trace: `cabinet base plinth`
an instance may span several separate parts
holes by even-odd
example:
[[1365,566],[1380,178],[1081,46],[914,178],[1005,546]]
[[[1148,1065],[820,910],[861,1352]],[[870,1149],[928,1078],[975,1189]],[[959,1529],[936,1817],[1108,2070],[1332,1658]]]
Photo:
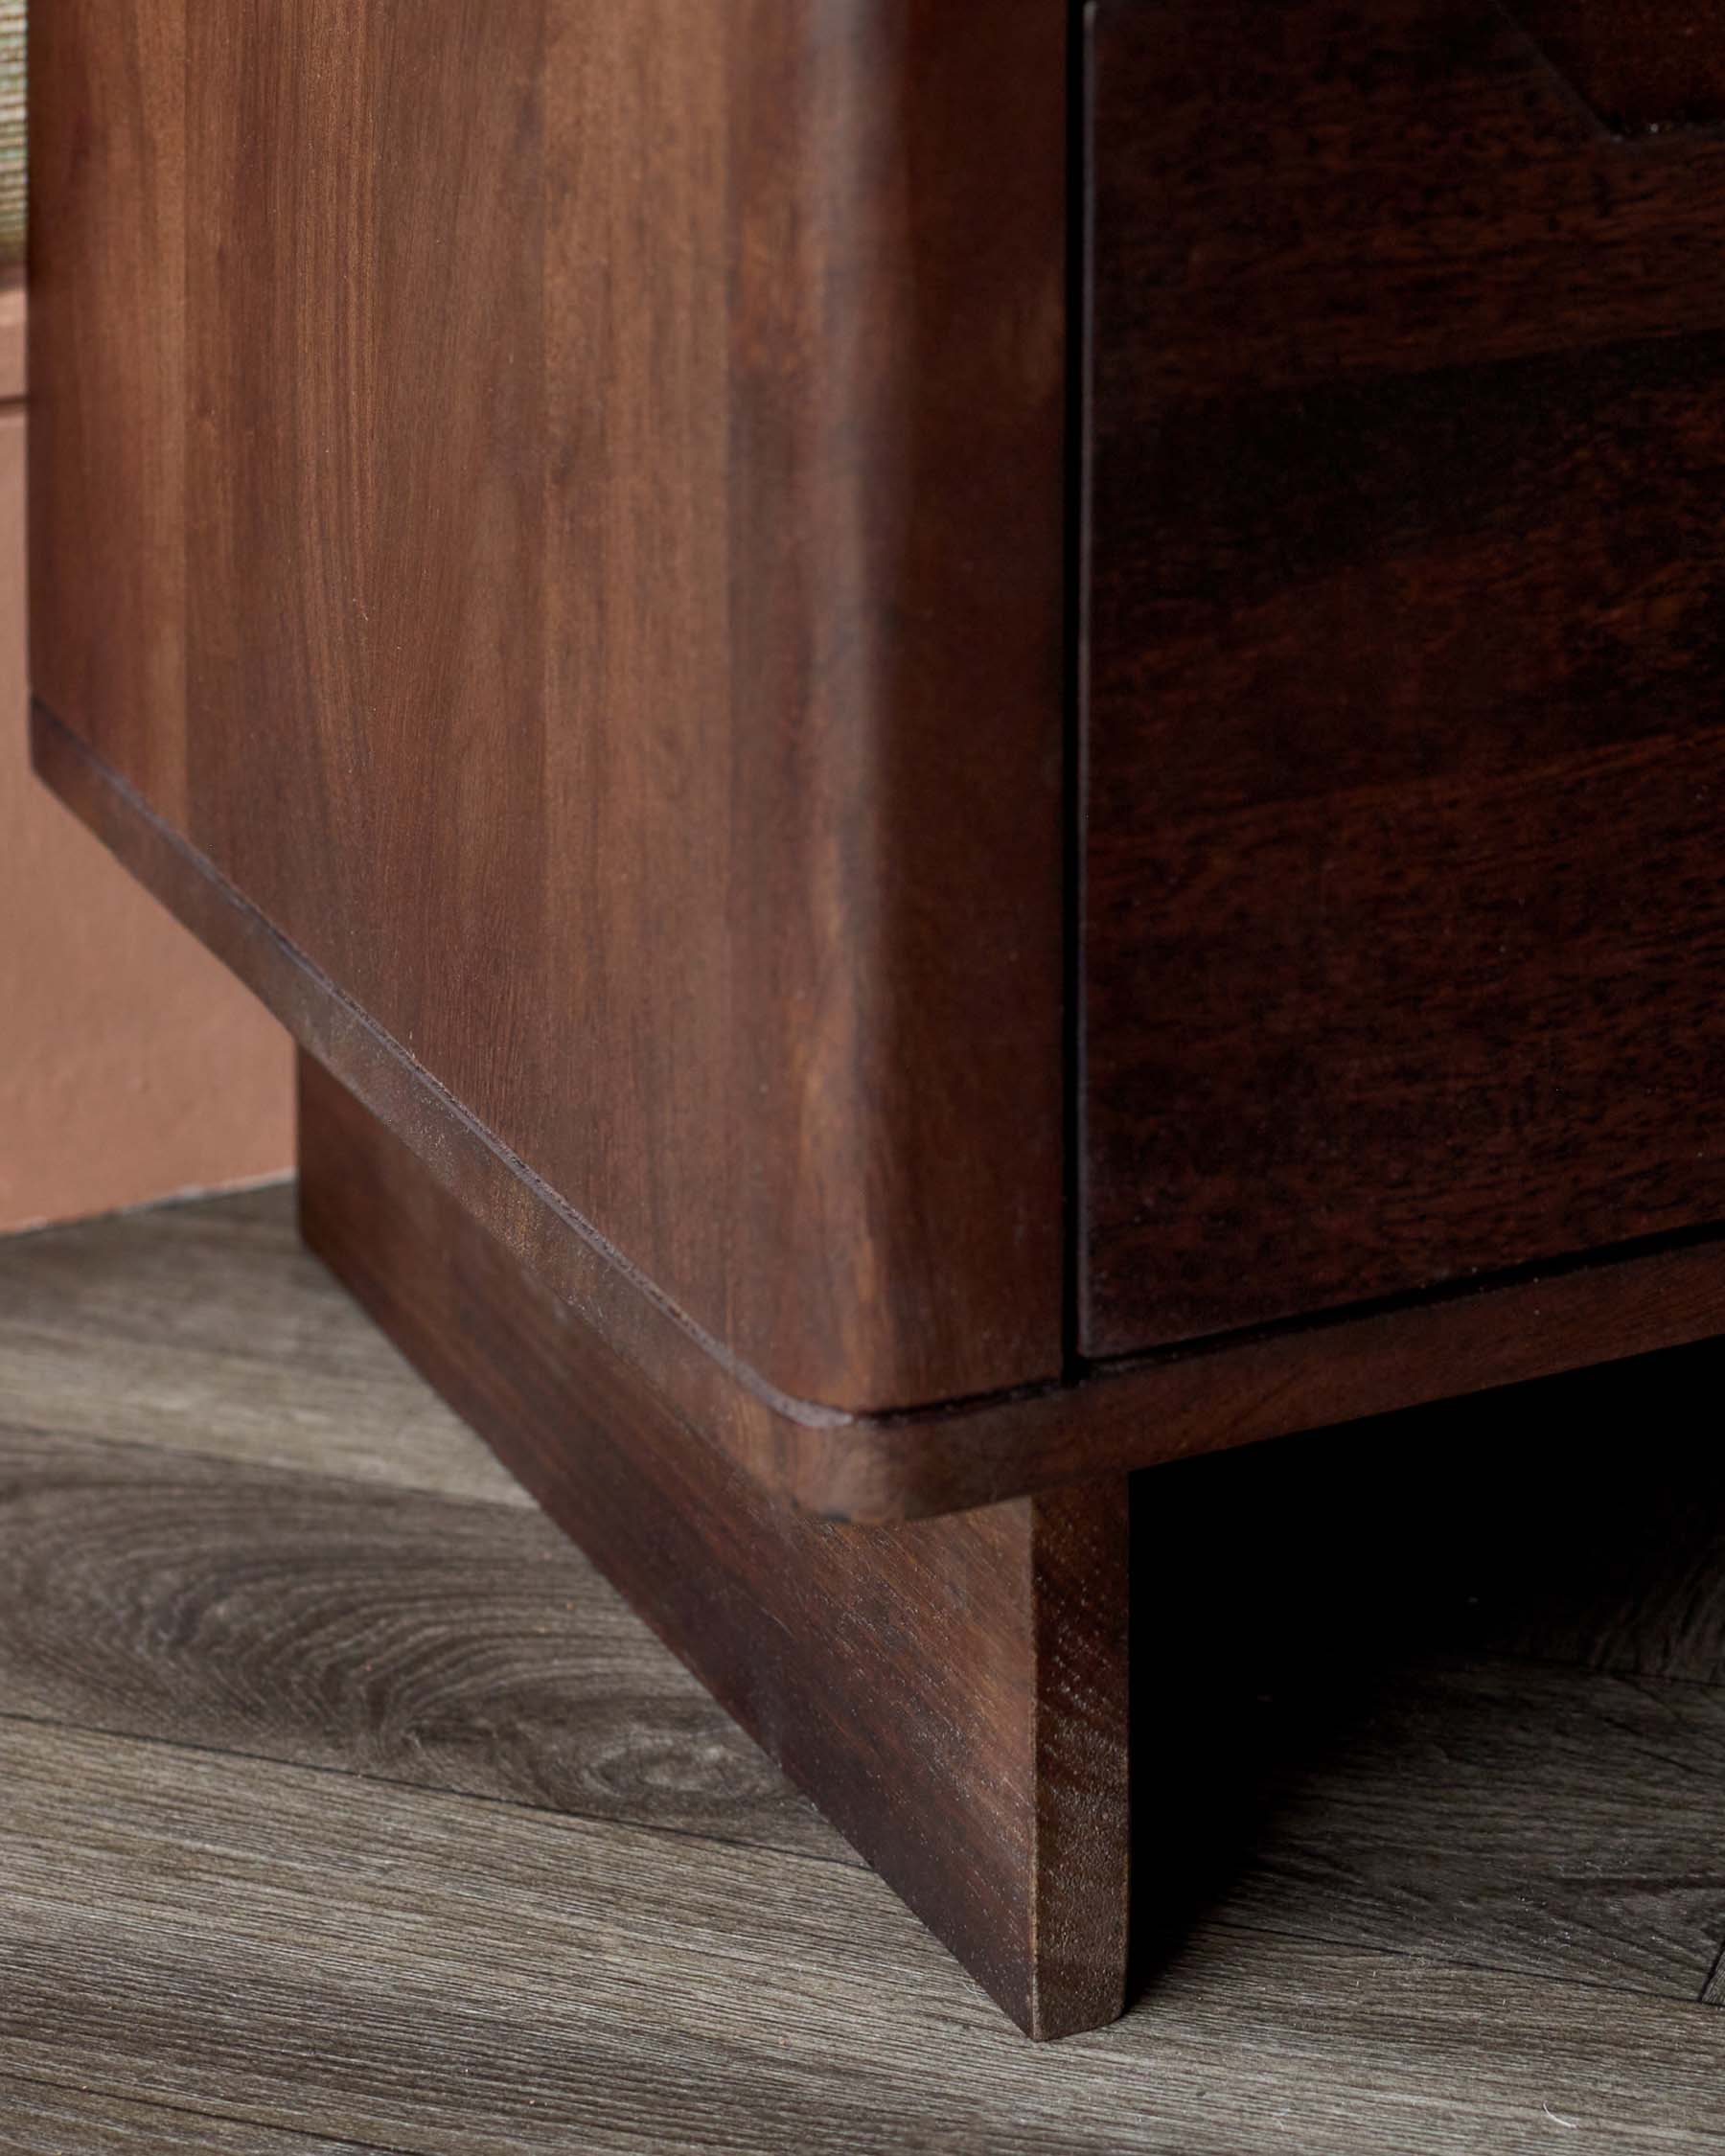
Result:
[[1046,2038],[1102,2025],[1121,2011],[1126,1963],[1128,1521],[1124,1476],[951,1516],[872,1527],[817,1521],[769,1498],[716,1446],[679,1421],[651,1385],[439,1186],[413,1154],[314,1062],[301,1059],[302,1227],[308,1243],[641,1614],[1021,2026]]

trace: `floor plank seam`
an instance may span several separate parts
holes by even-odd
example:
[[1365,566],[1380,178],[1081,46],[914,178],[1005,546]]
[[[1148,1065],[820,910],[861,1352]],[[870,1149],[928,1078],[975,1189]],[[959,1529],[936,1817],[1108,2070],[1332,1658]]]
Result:
[[[1451,1957],[1306,1929],[1248,1922],[1238,1917],[1214,1913],[1198,1919],[1188,1936],[1195,1938],[1206,1928],[1239,1936],[1260,1938],[1371,1957],[1412,1967],[1497,1977],[1520,1984],[1631,1998],[1681,2012],[1707,2004],[1702,1998],[1684,1992],[1661,1990],[1636,1984],[1608,1982],[1557,1971],[1531,1971],[1525,1967],[1465,1956]],[[1153,1972],[1141,1989],[1140,1999],[1154,1991],[1159,1977]]]
[[[69,2080],[55,2080],[0,2068],[0,2085],[38,2090],[50,2095],[83,2097],[95,2101],[121,2102],[173,2117],[206,2122],[213,2125],[246,2125],[280,2138],[290,2148],[296,2142],[332,2144],[333,2137],[316,2130],[301,2133],[262,2118],[173,2101],[155,2095],[143,2095]],[[333,2145],[360,2156],[435,2156],[431,2150],[395,2143],[381,2144],[343,2134]]]
[[1644,1697],[1653,1698],[1658,1687],[1706,1693],[1725,1691],[1725,1672],[1718,1678],[1696,1677],[1674,1671],[1644,1670],[1606,1660],[1583,1656],[1569,1658],[1510,1650],[1490,1650],[1474,1657],[1456,1656],[1453,1660],[1472,1669],[1495,1663],[1610,1678],[1643,1691]]
[[[334,1489],[406,1495],[452,1508],[533,1518],[533,1509],[513,1488],[492,1497],[476,1494],[455,1495],[431,1483],[407,1481],[362,1474],[344,1474],[324,1466],[299,1466],[290,1457],[239,1458],[226,1451],[165,1444],[150,1439],[97,1434],[85,1430],[0,1419],[0,1444],[10,1437],[78,1445],[153,1459],[196,1461],[269,1476],[291,1477],[296,1485],[324,1483]],[[473,1446],[482,1449],[482,1441],[474,1435]]]
[[[297,1374],[308,1365],[305,1357],[288,1358],[252,1348],[229,1346],[203,1339],[183,1343],[188,1353],[235,1370],[272,1368],[284,1374]],[[78,1350],[78,1326],[74,1325],[35,1324],[11,1318],[0,1329],[0,1353],[12,1343],[21,1342],[30,1349]],[[403,1358],[388,1368],[388,1379],[417,1393],[425,1393],[424,1384]],[[135,1342],[139,1348],[173,1347],[172,1341]],[[426,1411],[442,1414],[449,1412],[429,1396],[426,1400]],[[319,1368],[320,1376],[341,1375],[324,1365]],[[378,1372],[364,1373],[362,1382],[376,1383]],[[483,1443],[475,1434],[474,1445]]]
[[[673,1843],[754,1853],[867,1877],[866,1868],[844,1859],[655,1824],[631,1819],[564,1810],[316,1764],[79,1724],[0,1709],[0,1722],[51,1730],[77,1736],[89,1736],[163,1753],[261,1765],[280,1772],[392,1789],[404,1795],[601,1828],[612,1827]],[[1207,1913],[1168,1947],[1169,1963],[1207,1930],[1324,1949],[1365,1959],[1454,1973],[1488,1975],[1530,1985],[1633,1998],[1675,2009],[1707,2007],[1704,1997],[1654,1989],[1644,1985],[1603,1982],[1554,1971],[1541,1971],[1473,1957],[1451,1957],[1355,1939],[1319,1930],[1247,1922],[1225,1915]],[[1141,2008],[1153,1997],[1162,1971],[1153,1970],[1138,1987],[1127,2011]]]
[[583,1811],[475,1792],[449,1785],[412,1781],[356,1769],[294,1759],[275,1753],[246,1751],[29,1713],[0,1705],[0,1723],[47,1730],[180,1755],[255,1764],[288,1773],[395,1791],[403,1795],[599,1828],[613,1827],[680,1844],[766,1854],[788,1861],[838,1869],[850,1876],[872,1877],[871,1869],[859,1859],[826,1855],[779,1844],[707,1833],[611,1813]]

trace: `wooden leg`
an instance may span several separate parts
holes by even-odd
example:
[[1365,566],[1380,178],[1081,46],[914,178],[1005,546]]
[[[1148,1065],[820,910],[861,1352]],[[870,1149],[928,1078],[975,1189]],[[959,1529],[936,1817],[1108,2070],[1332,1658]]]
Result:
[[671,1414],[652,1387],[449,1199],[412,1154],[311,1061],[301,1059],[301,1205],[304,1235],[389,1334],[738,1719],[1025,2030],[1048,2038],[1107,2023],[1123,2006],[1127,1894],[1127,1491],[1124,1477],[970,1512],[882,1527],[827,1523],[768,1502],[721,1453]]

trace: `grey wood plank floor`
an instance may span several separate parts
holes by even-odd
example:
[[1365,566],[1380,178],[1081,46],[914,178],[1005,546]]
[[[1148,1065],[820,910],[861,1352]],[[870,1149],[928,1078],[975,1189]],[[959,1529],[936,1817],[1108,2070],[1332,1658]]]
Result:
[[1026,2045],[539,1515],[296,1244],[289,1191],[277,1188],[0,1241],[0,2156],[25,2151],[955,2150],[1685,2150],[1725,2142],[1725,1467],[1715,1348],[1157,1472],[1135,1486],[1139,1929],[1147,1944],[1126,2021],[1057,2048]]

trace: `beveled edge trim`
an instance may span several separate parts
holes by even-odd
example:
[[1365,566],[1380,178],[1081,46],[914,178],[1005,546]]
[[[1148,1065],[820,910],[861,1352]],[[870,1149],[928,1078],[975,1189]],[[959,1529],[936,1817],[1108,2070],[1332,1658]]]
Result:
[[783,1394],[708,1337],[473,1117],[39,700],[31,709],[32,758],[37,774],[162,903],[269,1007],[300,1044],[418,1155],[433,1177],[651,1384],[692,1432],[718,1442],[770,1489],[805,1509],[838,1519],[885,1522],[988,1504],[1074,1482],[1725,1334],[1725,1228],[1711,1228],[1405,1299],[1090,1366],[1070,1382],[881,1413],[854,1414]]

